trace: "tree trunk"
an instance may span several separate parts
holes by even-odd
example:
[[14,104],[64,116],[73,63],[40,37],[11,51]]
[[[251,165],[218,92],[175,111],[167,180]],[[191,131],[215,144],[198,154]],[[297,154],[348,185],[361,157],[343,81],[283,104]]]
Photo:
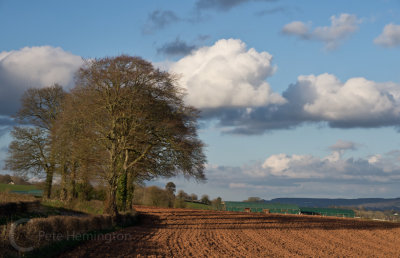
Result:
[[51,166],[47,167],[46,172],[46,178],[44,192],[44,198],[50,199],[51,198],[52,184],[53,179],[54,167],[52,164]]
[[70,179],[70,183],[69,188],[70,188],[68,192],[68,200],[71,201],[73,199],[77,198],[76,185],[76,175],[77,165],[75,161],[72,166],[71,174]]
[[61,178],[61,187],[60,196],[60,200],[65,201],[66,201],[68,196],[68,192],[67,185],[68,185],[67,178],[67,165],[65,164],[62,165]]
[[133,210],[133,206],[134,188],[134,182],[133,178],[132,173],[130,173],[128,174],[127,183],[127,201],[126,206],[128,211],[132,211]]
[[127,184],[128,186],[127,178],[128,180],[126,172],[125,172],[119,177],[118,182],[118,189],[117,193],[118,201],[118,210],[124,212],[122,211],[126,211],[127,207]]
[[105,212],[110,215],[114,217],[118,217],[119,214],[118,211],[116,203],[116,199],[117,187],[114,182],[114,185],[110,185],[110,187],[107,201],[105,209]]

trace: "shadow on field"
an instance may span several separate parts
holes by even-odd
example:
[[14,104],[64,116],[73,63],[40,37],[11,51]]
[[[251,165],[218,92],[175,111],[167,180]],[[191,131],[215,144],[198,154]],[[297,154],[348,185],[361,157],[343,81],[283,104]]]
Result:
[[138,254],[145,256],[161,256],[165,254],[160,248],[159,244],[149,240],[154,236],[157,231],[157,225],[161,222],[158,216],[150,214],[146,214],[138,212],[138,221],[137,225],[119,230],[115,232],[108,233],[90,241],[84,242],[77,247],[62,254],[59,257],[118,257],[134,257]]

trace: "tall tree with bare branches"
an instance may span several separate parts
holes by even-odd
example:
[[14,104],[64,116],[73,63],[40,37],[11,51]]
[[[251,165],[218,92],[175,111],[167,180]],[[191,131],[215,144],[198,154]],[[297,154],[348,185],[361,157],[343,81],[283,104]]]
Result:
[[39,174],[44,172],[46,175],[44,194],[45,197],[50,198],[54,171],[55,167],[54,153],[52,150],[51,132],[57,117],[61,111],[61,104],[65,96],[63,88],[56,84],[49,87],[37,89],[29,89],[23,94],[21,108],[15,117],[16,121],[23,125],[14,127],[11,133],[13,140],[10,145],[5,168],[23,174],[30,173]]
[[198,113],[193,107],[186,106],[183,101],[183,95],[174,78],[171,74],[155,69],[152,64],[138,57],[120,56],[113,58],[106,58],[89,61],[77,74],[77,86],[71,93],[71,98],[75,99],[77,104],[68,109],[71,114],[80,114],[84,119],[80,120],[90,132],[86,135],[96,143],[95,147],[98,153],[106,154],[108,158],[95,159],[99,173],[102,173],[108,185],[108,204],[105,210],[111,214],[118,214],[118,209],[125,210],[130,208],[133,191],[133,183],[138,181],[162,176],[167,177],[173,176],[179,173],[201,180],[205,180],[204,165],[206,160],[203,150],[203,143],[197,138],[196,124]]

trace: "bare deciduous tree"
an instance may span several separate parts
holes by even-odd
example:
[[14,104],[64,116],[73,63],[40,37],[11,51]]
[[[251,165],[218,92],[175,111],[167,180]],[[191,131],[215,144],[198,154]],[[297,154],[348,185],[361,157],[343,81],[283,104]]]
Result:
[[90,61],[78,73],[77,87],[71,92],[70,98],[74,100],[74,105],[65,108],[66,117],[79,116],[77,126],[84,129],[77,132],[86,136],[76,136],[77,141],[82,143],[83,139],[90,139],[93,150],[101,155],[91,160],[103,176],[108,185],[108,204],[105,210],[111,214],[118,214],[118,210],[130,209],[131,205],[134,183],[160,176],[169,177],[179,173],[201,180],[205,179],[204,172],[205,156],[203,152],[203,143],[198,139],[196,131],[197,110],[184,104],[182,94],[173,76],[156,69],[148,62],[136,57],[121,56],[114,58],[106,58]]
[[54,154],[51,147],[51,140],[50,133],[57,117],[61,110],[61,104],[65,94],[63,88],[56,84],[50,87],[38,89],[28,89],[23,95],[21,108],[15,117],[18,122],[26,125],[22,126],[14,127],[11,133],[14,139],[11,143],[9,149],[9,154],[6,160],[6,168],[22,174],[30,173],[38,174],[44,172],[46,175],[46,180],[44,192],[45,197],[50,198],[55,165]]

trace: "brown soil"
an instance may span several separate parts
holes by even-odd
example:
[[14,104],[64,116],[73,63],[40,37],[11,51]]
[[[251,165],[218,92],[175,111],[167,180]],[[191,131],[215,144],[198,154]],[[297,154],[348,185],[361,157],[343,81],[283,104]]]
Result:
[[164,257],[280,257],[298,256],[305,257],[400,257],[400,224],[350,219],[344,219],[310,216],[265,214],[173,209],[135,207],[141,215],[141,223],[137,226],[125,229],[114,233],[114,241],[102,240],[89,241],[68,253],[63,254],[62,257],[139,257],[143,256]]

